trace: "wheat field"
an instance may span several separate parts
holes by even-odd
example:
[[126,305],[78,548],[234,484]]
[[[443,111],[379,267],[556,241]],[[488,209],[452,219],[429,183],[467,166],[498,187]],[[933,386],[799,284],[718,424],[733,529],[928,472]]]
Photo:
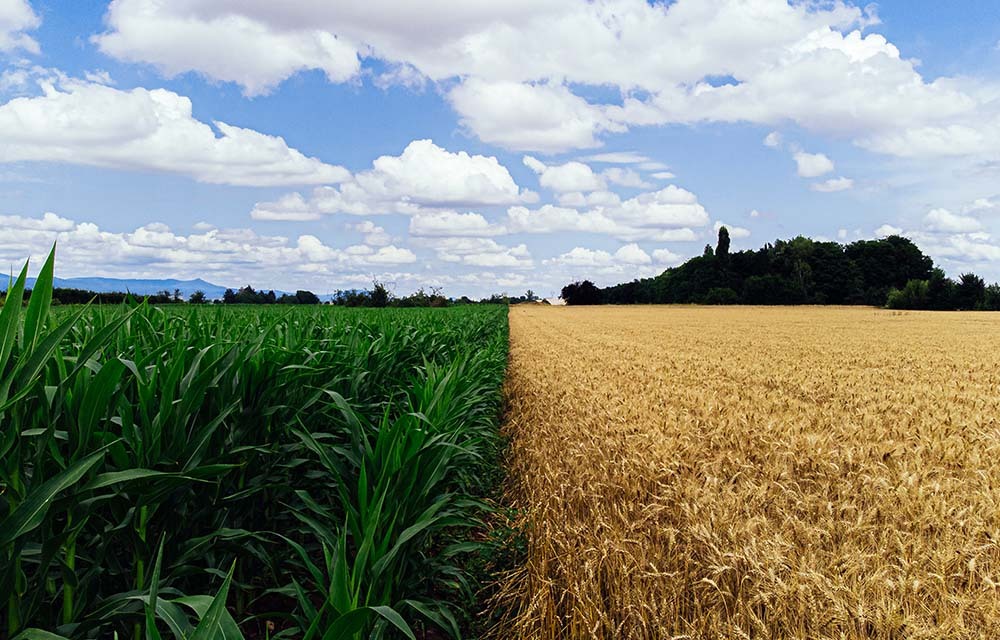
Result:
[[503,627],[510,638],[1000,638],[1000,316],[983,313],[895,313],[868,308],[636,307],[554,308],[521,305],[510,310],[509,430],[512,441],[509,499],[520,515],[527,539],[527,563],[503,583],[498,601],[510,614]]

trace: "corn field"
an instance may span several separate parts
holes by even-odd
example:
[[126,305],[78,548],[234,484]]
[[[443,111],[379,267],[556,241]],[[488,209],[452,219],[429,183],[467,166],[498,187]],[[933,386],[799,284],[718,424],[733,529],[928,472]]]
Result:
[[0,638],[254,638],[457,637],[466,625],[478,585],[475,564],[489,555],[489,538],[482,530],[497,477],[498,421],[507,355],[507,312],[502,307],[408,310],[377,310],[246,308],[50,307],[53,258],[48,258],[28,303],[22,306],[25,272],[13,283],[0,314],[0,595]]
[[504,582],[499,598],[512,611],[506,629],[513,638],[829,638],[1000,638],[1000,416],[1000,318],[990,314],[894,313],[868,308],[531,307],[511,309],[510,421],[512,482],[509,492],[527,536],[527,563]]

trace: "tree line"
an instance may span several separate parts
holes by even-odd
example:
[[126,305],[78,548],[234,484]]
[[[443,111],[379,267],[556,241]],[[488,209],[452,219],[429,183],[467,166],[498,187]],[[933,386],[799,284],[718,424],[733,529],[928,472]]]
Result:
[[[80,304],[134,304],[144,302],[155,305],[185,304],[298,305],[314,305],[323,304],[321,298],[309,290],[298,290],[293,294],[289,293],[277,294],[272,290],[256,290],[249,285],[236,289],[226,289],[221,299],[211,301],[204,292],[199,290],[185,298],[179,289],[172,291],[164,290],[154,294],[140,295],[127,292],[101,292],[72,288],[53,288],[52,302],[57,305]],[[409,295],[399,296],[394,294],[382,283],[375,281],[370,289],[336,290],[327,303],[335,306],[380,308],[385,307],[405,308],[410,307],[442,307],[473,304],[497,304],[504,305],[540,301],[531,289],[521,296],[509,296],[505,293],[493,294],[478,300],[463,296],[459,298],[446,297],[440,288],[432,287],[428,290],[421,288]],[[25,290],[24,301],[30,300],[31,290]],[[0,306],[7,292],[0,290]]]
[[[185,299],[179,290],[170,291],[164,290],[154,294],[147,294],[143,295],[126,292],[97,292],[90,290],[74,288],[56,288],[52,289],[52,304],[57,305],[86,304],[107,304],[140,303],[144,301],[156,305],[187,303],[204,303],[208,300],[203,292],[198,291]],[[29,289],[24,292],[24,300],[29,301],[32,291]],[[7,291],[0,291],[0,302],[4,299]]]
[[[56,305],[83,304],[119,304],[128,303],[132,304],[145,302],[154,305],[185,304],[283,304],[312,305],[321,303],[320,298],[310,291],[300,290],[293,294],[276,295],[274,291],[255,291],[250,285],[237,290],[227,289],[222,300],[210,300],[203,291],[198,290],[185,298],[179,289],[172,291],[165,290],[152,294],[141,295],[128,292],[97,292],[89,290],[73,288],[53,288],[52,293],[52,303]],[[31,290],[24,291],[24,301],[30,300]],[[0,290],[0,303],[4,300],[6,292]]]
[[972,273],[963,273],[957,281],[951,279],[909,239],[897,235],[875,240],[861,240],[848,244],[815,240],[801,236],[788,240],[778,240],[759,249],[731,252],[729,231],[721,226],[716,246],[706,245],[703,254],[654,276],[600,289],[588,280],[569,284],[562,289],[562,298],[569,304],[754,304],[761,305],[836,304],[884,306],[896,309],[962,310],[1000,310],[1000,284],[987,285],[982,278]]
[[539,297],[530,289],[522,296],[510,296],[505,293],[495,293],[480,299],[474,299],[464,296],[457,298],[445,297],[440,287],[430,287],[429,291],[421,287],[408,296],[396,296],[382,283],[375,280],[371,289],[363,290],[339,290],[333,294],[330,303],[335,305],[351,307],[371,307],[375,308],[390,307],[400,308],[415,307],[442,307],[478,304],[495,304],[504,305],[539,302]]

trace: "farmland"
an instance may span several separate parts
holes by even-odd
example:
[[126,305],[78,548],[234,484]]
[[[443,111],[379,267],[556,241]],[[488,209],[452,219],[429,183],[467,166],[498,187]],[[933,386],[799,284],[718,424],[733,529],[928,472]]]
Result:
[[445,636],[458,634],[476,587],[470,556],[482,555],[486,498],[496,484],[497,424],[507,353],[506,308],[374,310],[193,307],[162,309],[149,306],[49,307],[53,266],[50,258],[26,307],[20,304],[23,279],[14,285],[0,314],[0,532],[0,637],[42,637],[24,629],[39,629],[70,638],[224,638],[251,637],[345,638],[387,635],[412,638],[430,628]]
[[[867,307],[624,307],[470,306],[447,309],[361,309],[175,305],[50,306],[51,258],[26,305],[15,282],[0,314],[0,630],[7,638],[268,638],[455,637],[488,633],[509,638],[988,638],[1000,625],[1000,354],[1000,320],[991,314],[894,312]],[[499,423],[503,392],[507,397],[507,454]],[[497,512],[493,499],[506,475],[505,510]]]
[[501,598],[518,612],[508,621],[511,638],[995,638],[1000,625],[1000,384],[1000,319],[988,314],[896,313],[871,308],[519,307],[511,310],[510,412],[512,503],[520,511],[528,540],[526,565],[505,582]]

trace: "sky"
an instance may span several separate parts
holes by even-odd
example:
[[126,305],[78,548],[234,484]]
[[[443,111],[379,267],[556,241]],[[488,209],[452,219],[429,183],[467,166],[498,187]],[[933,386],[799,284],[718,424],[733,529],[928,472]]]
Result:
[[801,235],[843,242],[901,233],[911,238],[953,277],[970,270],[1000,281],[1000,4],[990,1],[894,0],[873,4],[833,1],[739,0],[531,0],[443,2],[284,0],[0,0],[0,265],[16,269],[29,257],[37,266],[55,241],[59,277],[202,278],[221,285],[329,292],[384,282],[401,296],[420,287],[441,287],[448,296],[534,293],[553,297],[567,282],[587,278],[602,286],[654,275],[702,251],[724,223],[736,250]]

